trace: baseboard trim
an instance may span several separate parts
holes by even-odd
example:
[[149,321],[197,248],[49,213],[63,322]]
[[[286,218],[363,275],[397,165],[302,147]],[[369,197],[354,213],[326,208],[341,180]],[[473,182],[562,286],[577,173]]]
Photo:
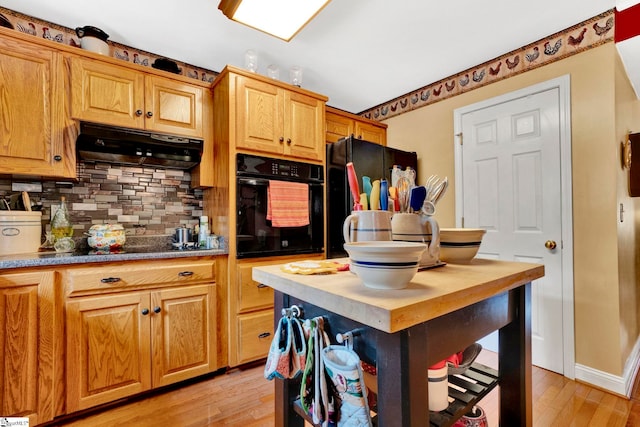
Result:
[[628,398],[631,396],[632,389],[636,375],[640,367],[640,340],[637,340],[631,353],[627,359],[622,376],[618,376],[591,368],[587,366],[575,363],[575,379]]

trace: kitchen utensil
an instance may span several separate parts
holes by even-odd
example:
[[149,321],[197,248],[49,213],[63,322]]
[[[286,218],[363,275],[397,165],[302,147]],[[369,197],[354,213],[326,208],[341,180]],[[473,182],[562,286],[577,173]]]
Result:
[[360,201],[360,191],[357,177],[353,163],[349,162],[346,166],[348,181],[349,188],[351,192],[354,202],[354,206],[353,210],[361,210],[362,208]]
[[446,192],[448,188],[448,179],[449,178],[445,177],[440,186],[435,193],[432,198],[431,201],[434,205],[443,197]]
[[411,187],[409,203],[411,211],[415,212],[419,211],[423,206],[426,196],[426,191],[425,187],[421,186],[417,186],[412,188]]
[[367,197],[369,207],[370,209],[372,204],[370,198],[372,187],[371,181],[370,177],[366,176],[363,176],[363,190]]
[[399,202],[400,212],[407,212],[408,209],[410,185],[409,181],[405,176],[398,178],[398,196]]
[[367,210],[369,209],[367,197],[366,193],[361,193],[359,198],[360,198],[359,204],[360,209],[355,209],[355,207],[354,206],[354,210]]
[[372,187],[369,199],[370,209],[375,210],[379,210],[380,208],[380,180],[374,180],[372,183]]
[[393,204],[392,209],[392,211],[396,212],[400,211],[397,188],[392,186],[393,187],[389,187],[389,197],[391,200]]
[[374,210],[364,210],[360,211],[353,211],[345,220],[343,224],[343,236],[345,242],[378,241],[389,241],[392,239],[391,230],[392,232],[391,223],[392,212],[388,211]]
[[27,192],[26,191],[22,191],[21,193],[22,201],[24,208],[25,211],[31,211],[31,203],[30,198]]
[[389,195],[388,188],[388,183],[386,179],[382,179],[380,182],[380,209],[383,210],[388,210]]

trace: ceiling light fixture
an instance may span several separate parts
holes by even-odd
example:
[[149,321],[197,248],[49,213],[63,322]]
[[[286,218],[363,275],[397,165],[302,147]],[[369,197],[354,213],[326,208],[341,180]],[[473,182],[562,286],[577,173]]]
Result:
[[228,18],[284,40],[289,41],[312,19],[328,4],[330,0],[221,0],[218,7]]

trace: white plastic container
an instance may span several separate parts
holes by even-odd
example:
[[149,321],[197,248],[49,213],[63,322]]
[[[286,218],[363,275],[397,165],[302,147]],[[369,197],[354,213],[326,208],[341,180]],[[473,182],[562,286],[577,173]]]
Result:
[[0,211],[0,255],[8,255],[35,252],[37,252],[41,244],[42,222],[41,224],[42,214],[40,211]]
[[428,369],[428,402],[429,410],[438,412],[446,409],[449,405],[448,398],[448,368],[445,362],[444,367],[437,367],[434,369]]

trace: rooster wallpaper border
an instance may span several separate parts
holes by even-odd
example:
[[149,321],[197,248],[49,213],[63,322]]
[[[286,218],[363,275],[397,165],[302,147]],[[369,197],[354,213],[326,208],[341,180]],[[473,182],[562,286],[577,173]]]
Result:
[[[76,34],[74,29],[69,28],[26,15],[6,8],[0,7],[0,12],[13,26],[16,31],[51,40],[67,45],[80,48],[80,41]],[[108,40],[107,42],[110,50],[110,56],[125,61],[151,67],[155,60],[164,57]],[[217,72],[194,66],[183,62],[175,61],[181,70],[178,74],[208,82],[212,82],[219,73]]]
[[381,121],[434,103],[515,75],[540,67],[612,41],[614,37],[614,9],[610,10],[564,30],[461,72],[418,89],[357,114],[366,118]]
[[[370,119],[381,121],[434,103],[557,61],[614,40],[615,11],[612,9],[587,20],[530,44],[436,82],[427,85],[361,112],[357,115]],[[0,7],[0,11],[18,31],[38,37],[47,38],[67,45],[79,47],[80,43],[75,30]],[[108,40],[111,56],[123,60],[149,66],[160,56]],[[180,68],[179,74],[204,81],[212,82],[219,72],[196,67],[182,62],[177,62]]]

